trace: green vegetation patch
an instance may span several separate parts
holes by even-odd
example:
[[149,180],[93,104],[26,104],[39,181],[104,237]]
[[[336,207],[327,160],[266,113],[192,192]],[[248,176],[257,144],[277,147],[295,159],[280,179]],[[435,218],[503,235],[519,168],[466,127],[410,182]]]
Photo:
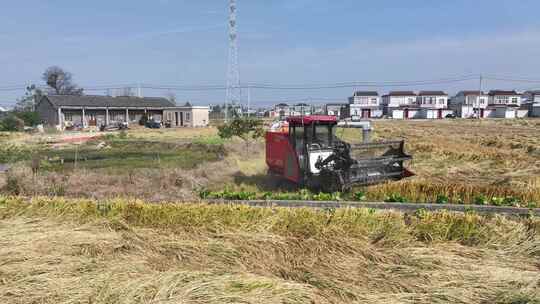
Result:
[[99,149],[91,145],[86,145],[79,148],[72,148],[46,152],[47,158],[51,169],[58,170],[73,168],[75,166],[92,169],[101,168],[143,168],[166,167],[177,167],[187,169],[193,168],[204,162],[218,160],[224,153],[223,147],[212,145],[197,144],[177,145],[164,143],[129,141],[111,141],[102,148]]
[[[299,200],[310,201],[355,201],[360,202],[374,196],[369,192],[359,191],[347,193],[336,192],[332,193],[323,193],[325,192],[313,193],[306,189],[302,189],[296,192],[257,192],[240,190],[236,191],[226,188],[224,190],[218,191],[212,191],[205,189],[199,191],[199,197],[203,199],[245,200],[272,200],[295,201]],[[535,208],[539,205],[535,202],[523,202],[519,197],[511,196],[500,197],[498,196],[488,196],[481,194],[476,196],[470,201],[466,201],[462,198],[458,198],[451,201],[447,195],[443,194],[439,194],[434,196],[433,200],[424,200],[414,201],[410,196],[408,197],[397,192],[390,192],[382,198],[377,195],[375,200],[379,200],[391,203],[425,203],[448,204],[466,204],[514,207],[522,207]]]

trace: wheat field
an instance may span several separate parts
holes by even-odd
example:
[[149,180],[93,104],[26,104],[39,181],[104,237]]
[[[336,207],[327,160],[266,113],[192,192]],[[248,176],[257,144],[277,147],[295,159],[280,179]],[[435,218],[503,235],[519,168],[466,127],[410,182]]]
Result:
[[100,201],[35,198],[31,200],[2,197],[0,203],[0,303],[7,303],[333,303],[540,303],[540,222],[536,219],[485,217],[473,214],[431,213],[425,212],[409,215],[393,212],[377,212],[364,209],[325,211],[303,209],[259,208],[228,206],[149,204],[139,201]]

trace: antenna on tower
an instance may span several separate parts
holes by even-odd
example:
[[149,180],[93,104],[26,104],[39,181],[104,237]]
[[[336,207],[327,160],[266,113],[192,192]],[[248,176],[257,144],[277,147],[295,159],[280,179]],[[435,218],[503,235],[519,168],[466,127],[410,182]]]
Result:
[[225,114],[225,121],[228,121],[228,106],[230,105],[234,112],[238,103],[239,104],[241,96],[240,79],[239,73],[238,54],[237,29],[236,18],[236,0],[229,0],[229,49],[227,73],[227,82]]

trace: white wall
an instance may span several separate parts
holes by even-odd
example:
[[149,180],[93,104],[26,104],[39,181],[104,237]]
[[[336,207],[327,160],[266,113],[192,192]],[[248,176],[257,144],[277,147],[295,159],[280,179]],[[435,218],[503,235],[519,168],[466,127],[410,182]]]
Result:
[[484,118],[495,118],[497,117],[495,109],[491,109],[489,108],[484,111]]
[[428,108],[443,109],[448,107],[448,96],[418,96],[417,100],[420,107],[424,108]]
[[422,109],[420,112],[421,112],[421,117],[425,119],[437,119],[437,110],[426,109]]
[[466,96],[466,104],[468,105],[472,105],[476,108],[483,108],[485,109],[487,107],[489,98],[487,95],[477,96],[472,95],[470,96]]
[[385,104],[389,106],[390,107],[398,107],[402,105],[412,105],[416,103],[416,96],[386,96],[385,99]]
[[367,106],[373,106],[375,107],[380,106],[381,102],[379,96],[354,96],[348,99],[351,104],[355,104]]
[[375,110],[372,110],[371,113],[371,117],[376,118],[381,118],[383,115],[383,111],[379,109]]
[[[521,97],[520,95],[502,96],[494,95],[496,96],[489,96],[489,104],[492,105],[515,105],[520,106],[521,104]],[[515,104],[513,101],[514,97],[517,100]]]
[[516,112],[514,109],[510,109],[505,107],[495,108],[495,117],[498,118],[502,118],[511,119],[516,118]]
[[[426,119],[439,119],[439,109],[422,109],[421,108],[420,113],[421,118]],[[452,114],[455,112],[453,110],[445,109],[443,110],[441,110],[441,119],[445,119],[447,115]]]
[[389,117],[390,117],[394,119],[404,119],[404,111],[400,109],[394,109],[389,111]]
[[457,117],[462,118],[470,118],[475,116],[475,114],[480,115],[480,111],[477,110],[476,113],[472,106],[464,105],[453,105],[449,108],[453,110]]

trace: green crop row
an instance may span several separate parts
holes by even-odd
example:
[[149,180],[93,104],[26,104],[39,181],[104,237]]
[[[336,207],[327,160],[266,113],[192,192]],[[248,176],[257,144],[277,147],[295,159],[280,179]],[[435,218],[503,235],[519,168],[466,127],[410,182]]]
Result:
[[[324,192],[316,193],[310,192],[309,190],[303,189],[296,192],[254,192],[239,190],[241,191],[236,191],[228,189],[225,189],[221,191],[210,191],[206,189],[199,191],[199,196],[203,199],[214,199],[237,200],[299,200],[322,201],[339,201],[343,200],[342,193],[338,192],[332,193],[322,193]],[[360,198],[363,196],[359,191],[357,197]]]
[[[294,192],[254,192],[241,190],[237,191],[226,188],[220,191],[210,191],[205,189],[198,192],[201,199],[247,200],[290,200],[294,201],[298,200],[315,201],[356,201],[360,202],[366,200],[366,193],[362,191],[347,193],[336,192],[332,193],[314,193],[308,190],[304,189]],[[518,198],[510,196],[504,197],[487,197],[483,195],[475,196],[472,202],[466,202],[462,200],[455,202],[450,202],[450,199],[444,195],[438,195],[433,203],[440,204],[448,204],[452,203],[459,204],[489,205],[498,206],[521,207],[535,208],[537,204],[533,202],[521,202]],[[396,193],[389,193],[384,200],[385,202],[400,203],[413,203],[409,198]]]

